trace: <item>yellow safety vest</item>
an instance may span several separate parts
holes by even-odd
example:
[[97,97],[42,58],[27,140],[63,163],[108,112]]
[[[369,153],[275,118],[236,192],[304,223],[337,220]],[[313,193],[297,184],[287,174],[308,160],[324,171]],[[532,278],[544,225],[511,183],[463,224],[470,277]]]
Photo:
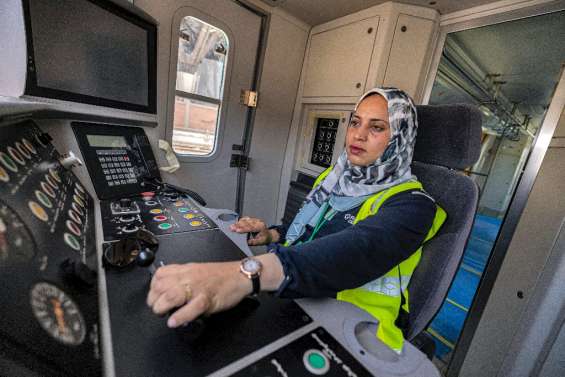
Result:
[[[337,299],[351,303],[363,309],[379,320],[379,324],[376,336],[391,348],[397,352],[402,350],[404,338],[401,329],[396,326],[395,322],[399,314],[401,303],[401,288],[404,293],[405,301],[403,308],[408,313],[408,292],[407,287],[411,277],[421,258],[422,247],[419,247],[411,256],[377,279],[357,288],[342,291],[337,294]],[[356,216],[354,224],[376,214],[384,202],[391,197],[403,191],[418,189],[422,190],[422,184],[417,181],[409,181],[379,192],[369,198],[363,203]],[[438,231],[446,219],[446,212],[436,204],[436,211],[434,220],[424,242],[432,238]],[[315,182],[314,187],[320,184],[330,171],[331,166],[319,176]]]

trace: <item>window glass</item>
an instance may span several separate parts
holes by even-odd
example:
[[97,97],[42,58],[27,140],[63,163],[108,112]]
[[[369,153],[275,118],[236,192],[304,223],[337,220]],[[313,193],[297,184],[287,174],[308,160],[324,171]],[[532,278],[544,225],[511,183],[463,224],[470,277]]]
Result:
[[173,129],[173,148],[176,153],[188,155],[209,155],[214,152],[217,138],[220,111],[224,86],[226,60],[228,49],[228,41],[227,36],[222,30],[193,17],[185,17],[180,23],[175,103]]
[[180,154],[209,155],[213,153],[216,137],[216,128],[219,109],[219,105],[191,99],[176,96],[175,101],[175,112],[173,134],[173,147],[174,151]]
[[[527,162],[534,140],[540,129],[560,76],[565,46],[555,44],[555,30],[562,30],[565,23],[565,11],[552,13],[451,33],[447,35],[429,103],[433,105],[455,103],[466,103],[474,105],[482,112],[482,125],[481,152],[478,161],[463,172],[476,182],[480,189],[478,209],[462,261],[443,305],[427,330],[434,338],[436,345],[435,358],[436,364],[445,367],[449,364],[470,310],[490,259],[500,230]],[[520,49],[512,48],[515,40],[524,41]]]

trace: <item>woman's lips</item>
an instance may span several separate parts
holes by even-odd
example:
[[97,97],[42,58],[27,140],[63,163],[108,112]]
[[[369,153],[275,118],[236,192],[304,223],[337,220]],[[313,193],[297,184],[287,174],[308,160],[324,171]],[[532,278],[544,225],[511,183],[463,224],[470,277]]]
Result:
[[356,146],[350,145],[349,148],[350,153],[354,155],[359,155],[365,151],[364,149]]

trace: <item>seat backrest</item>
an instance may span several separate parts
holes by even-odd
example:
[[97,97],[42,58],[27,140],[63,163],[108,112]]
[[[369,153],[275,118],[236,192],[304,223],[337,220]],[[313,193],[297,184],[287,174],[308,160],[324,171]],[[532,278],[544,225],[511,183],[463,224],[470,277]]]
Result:
[[478,187],[470,178],[459,171],[471,166],[476,162],[480,154],[481,132],[481,113],[475,106],[455,104],[457,105],[417,106],[419,125],[412,170],[427,191],[447,213],[447,219],[436,236],[424,245],[420,263],[414,272],[408,288],[410,309],[407,337],[409,341],[427,327],[442,305],[459,266],[471,231],[478,202]]

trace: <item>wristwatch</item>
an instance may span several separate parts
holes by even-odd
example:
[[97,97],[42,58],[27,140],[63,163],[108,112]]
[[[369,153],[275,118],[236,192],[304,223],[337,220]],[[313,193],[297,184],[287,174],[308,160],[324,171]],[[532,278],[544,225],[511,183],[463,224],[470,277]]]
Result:
[[252,281],[253,289],[252,294],[254,295],[260,292],[260,275],[263,267],[261,262],[259,260],[252,258],[245,258],[241,261],[240,268],[240,272]]

